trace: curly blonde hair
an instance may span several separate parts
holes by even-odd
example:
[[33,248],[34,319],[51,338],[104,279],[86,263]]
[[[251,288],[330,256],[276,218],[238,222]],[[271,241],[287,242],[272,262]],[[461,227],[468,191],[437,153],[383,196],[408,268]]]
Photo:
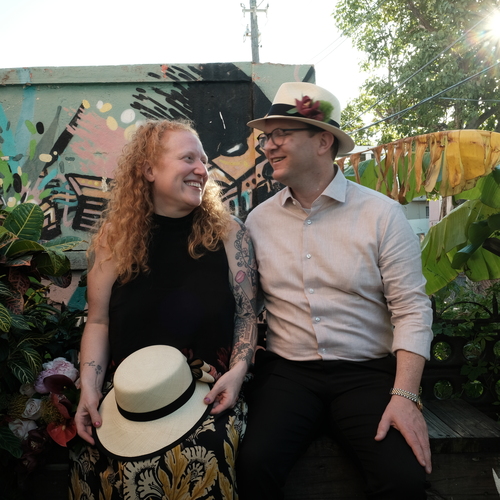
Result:
[[[111,198],[98,223],[88,250],[89,261],[94,257],[96,247],[101,246],[108,247],[110,254],[109,259],[113,260],[121,283],[125,283],[135,278],[138,274],[148,272],[148,249],[153,221],[154,208],[153,204],[152,185],[144,176],[143,171],[146,164],[154,164],[163,150],[162,140],[165,134],[174,131],[188,131],[199,137],[189,120],[161,120],[148,121],[137,129],[132,138],[125,146],[119,159],[112,185]],[[201,205],[195,209],[192,231],[188,240],[188,252],[195,259],[201,257],[206,251],[215,251],[228,233],[231,219],[229,212],[221,200],[219,186],[210,178],[206,184]]]

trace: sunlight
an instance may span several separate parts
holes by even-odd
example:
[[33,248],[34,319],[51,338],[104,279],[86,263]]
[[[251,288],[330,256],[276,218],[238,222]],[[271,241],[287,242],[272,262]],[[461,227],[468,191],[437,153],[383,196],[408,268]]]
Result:
[[490,18],[487,24],[487,29],[490,33],[491,38],[493,38],[497,40],[500,39],[500,11],[496,11]]

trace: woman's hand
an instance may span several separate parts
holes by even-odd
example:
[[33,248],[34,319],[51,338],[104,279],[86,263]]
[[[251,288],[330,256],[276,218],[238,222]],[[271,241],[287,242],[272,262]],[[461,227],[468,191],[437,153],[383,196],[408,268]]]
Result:
[[82,390],[78,407],[75,415],[75,419],[78,435],[93,446],[95,442],[92,436],[92,427],[101,427],[101,417],[98,411],[99,403],[103,395],[97,390],[87,389],[89,390]]
[[239,393],[247,370],[247,366],[245,362],[241,361],[219,378],[211,390],[204,399],[204,401],[207,405],[213,403],[213,407],[210,413],[213,415],[219,414],[228,409],[234,407],[238,399]]

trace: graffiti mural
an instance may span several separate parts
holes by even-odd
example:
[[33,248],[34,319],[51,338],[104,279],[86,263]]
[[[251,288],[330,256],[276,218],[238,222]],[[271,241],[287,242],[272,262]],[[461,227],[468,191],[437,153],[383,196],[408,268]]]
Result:
[[270,98],[282,82],[294,80],[311,81],[315,74],[310,66],[257,65],[261,74],[256,73],[255,65],[226,63],[199,65],[173,65],[89,68],[63,68],[20,70],[0,70],[0,200],[3,206],[12,207],[21,202],[34,202],[41,206],[46,216],[43,238],[50,239],[63,234],[76,234],[89,231],[106,204],[115,165],[124,145],[139,124],[148,119],[172,119],[184,117],[193,121],[209,158],[209,171],[222,187],[224,200],[235,214],[243,219],[253,207],[273,194],[280,188],[272,181],[272,170],[256,143],[253,131],[245,124],[254,117],[264,115],[270,105]]

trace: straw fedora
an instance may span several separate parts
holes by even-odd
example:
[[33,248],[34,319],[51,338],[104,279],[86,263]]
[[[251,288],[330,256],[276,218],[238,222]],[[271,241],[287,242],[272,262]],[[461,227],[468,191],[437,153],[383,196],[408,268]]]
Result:
[[103,400],[99,409],[102,420],[102,426],[93,430],[96,444],[106,455],[122,460],[142,460],[164,452],[178,444],[192,433],[202,422],[210,410],[203,400],[209,390],[206,383],[196,380],[184,355],[178,350],[170,346],[162,345],[154,345],[138,350],[126,358],[118,367],[114,376],[114,387]]
[[288,82],[282,84],[278,90],[268,114],[263,118],[253,120],[247,123],[248,126],[262,130],[267,119],[288,119],[307,123],[330,132],[336,137],[339,143],[338,154],[345,154],[351,151],[355,145],[350,136],[340,130],[340,122],[341,108],[338,99],[328,91],[312,83],[300,82]]

